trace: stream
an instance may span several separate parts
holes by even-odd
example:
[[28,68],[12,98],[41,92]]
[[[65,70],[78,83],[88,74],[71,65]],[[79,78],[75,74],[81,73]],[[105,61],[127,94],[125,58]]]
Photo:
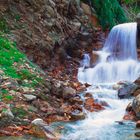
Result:
[[[135,23],[124,23],[126,24],[121,24],[114,27],[111,31],[108,37],[102,50],[94,52],[98,54],[99,58],[95,66],[90,68],[90,58],[89,54],[85,54],[84,58],[81,63],[81,67],[79,68],[78,75],[78,80],[82,83],[88,83],[91,85],[86,92],[81,94],[81,98],[86,93],[92,94],[93,98],[99,101],[103,101],[108,104],[103,111],[95,112],[89,112],[83,108],[83,109],[87,115],[85,119],[80,121],[72,122],[59,122],[52,124],[55,126],[64,126],[61,132],[62,136],[61,140],[135,140],[140,139],[134,136],[134,133],[138,131],[135,127],[135,123],[130,121],[123,121],[123,117],[125,113],[126,106],[133,100],[131,99],[118,99],[118,91],[114,87],[118,82],[123,81],[127,81],[132,82],[138,78],[140,74],[140,64],[137,58],[136,40],[137,24]],[[42,139],[30,138],[33,140],[40,140]],[[24,138],[19,138],[19,140],[24,140]],[[9,140],[15,138],[9,137]],[[1,140],[5,140],[4,136]],[[8,140],[8,138],[5,139]]]
[[135,23],[127,23],[121,24],[113,27],[108,37],[102,50],[93,53],[98,54],[99,58],[96,65],[94,67],[90,67],[90,58],[89,54],[85,54],[85,55],[78,72],[78,80],[82,83],[88,83],[93,85],[87,89],[86,93],[91,93],[94,99],[100,101],[104,101],[109,105],[103,111],[97,112],[89,112],[85,110],[87,117],[85,120],[71,123],[66,123],[63,132],[63,136],[62,140],[132,140],[139,139],[134,136],[134,134],[137,130],[135,128],[135,123],[130,121],[124,121],[123,118],[127,106],[133,99],[118,99],[118,91],[113,88],[118,82],[123,81],[127,81],[132,82],[138,78],[140,74],[140,64],[137,58],[136,40],[137,24]]

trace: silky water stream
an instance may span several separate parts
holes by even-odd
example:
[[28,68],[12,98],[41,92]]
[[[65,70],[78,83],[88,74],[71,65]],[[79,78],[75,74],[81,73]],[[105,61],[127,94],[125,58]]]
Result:
[[125,121],[122,124],[117,122],[122,121],[123,115],[124,117],[126,107],[132,99],[119,99],[117,94],[117,90],[114,90],[113,87],[115,85],[120,81],[129,81],[133,82],[140,74],[140,64],[137,59],[136,42],[137,23],[124,23],[126,24],[121,24],[114,27],[111,31],[108,37],[102,50],[96,52],[99,56],[98,62],[95,67],[89,68],[84,67],[89,67],[90,63],[90,58],[88,54],[86,54],[82,62],[82,67],[79,68],[78,75],[78,80],[83,83],[88,83],[92,85],[92,86],[88,88],[86,92],[92,93],[93,98],[105,102],[109,105],[103,111],[97,112],[89,112],[85,110],[87,114],[87,118],[85,120],[69,123],[64,124],[65,127],[63,131],[63,136],[62,140],[135,140],[134,134],[135,130],[135,125],[133,122]]

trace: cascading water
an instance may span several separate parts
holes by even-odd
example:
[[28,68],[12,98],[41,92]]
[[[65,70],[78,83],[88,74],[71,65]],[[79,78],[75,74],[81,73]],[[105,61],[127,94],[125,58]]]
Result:
[[131,136],[134,132],[134,126],[132,122],[128,123],[128,122],[123,125],[116,123],[116,121],[121,121],[123,116],[125,112],[126,107],[131,100],[125,99],[122,100],[118,99],[117,90],[113,90],[113,84],[123,80],[129,81],[133,81],[139,76],[140,70],[140,65],[137,59],[136,43],[136,39],[137,23],[127,23],[125,24],[121,24],[114,27],[111,31],[108,37],[102,50],[95,53],[99,55],[98,63],[92,68],[86,68],[90,63],[90,57],[86,54],[83,61],[82,60],[83,67],[79,68],[78,77],[79,81],[83,83],[88,83],[92,85],[92,86],[86,90],[91,93],[94,99],[98,99],[100,101],[104,101],[109,105],[103,111],[97,112],[92,112],[94,113],[88,112],[85,120],[70,124],[65,124],[64,135],[62,139],[67,140],[132,140],[137,139]]
[[79,68],[78,77],[79,81],[86,83],[94,84],[96,83],[115,82],[124,80],[129,81],[134,81],[139,75],[140,69],[140,65],[137,60],[136,42],[136,38],[137,24],[135,23],[124,23],[126,24],[121,24],[114,27],[111,31],[108,37],[102,50],[98,52],[99,56],[99,62],[94,68],[90,68],[86,69],[83,72],[83,68]]

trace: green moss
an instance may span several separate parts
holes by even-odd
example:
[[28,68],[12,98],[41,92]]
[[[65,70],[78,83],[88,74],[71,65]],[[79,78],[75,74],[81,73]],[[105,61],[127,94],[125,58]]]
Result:
[[10,96],[8,90],[4,89],[1,89],[0,92],[0,101],[2,101],[6,100],[10,101],[14,98],[13,97],[11,94]]
[[19,51],[16,47],[16,43],[13,43],[3,37],[0,36],[0,69],[2,69],[6,75],[12,78],[17,79],[22,81],[23,80],[27,80],[32,81],[27,83],[26,82],[26,86],[28,84],[29,87],[34,87],[38,85],[43,79],[39,77],[39,72],[34,65],[30,62],[28,60],[24,54]]

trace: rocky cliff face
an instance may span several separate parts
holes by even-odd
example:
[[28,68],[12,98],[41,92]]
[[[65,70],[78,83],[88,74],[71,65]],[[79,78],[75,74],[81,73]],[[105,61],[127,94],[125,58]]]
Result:
[[[6,26],[3,28],[9,28],[3,30],[10,30],[10,34],[9,38],[17,42],[19,48],[24,52],[25,52],[30,60],[36,63],[40,66],[45,69],[51,66],[52,62],[52,58],[59,54],[61,60],[65,60],[68,55],[76,57],[82,56],[82,49],[78,49],[83,47],[83,49],[88,48],[93,45],[93,41],[95,43],[97,37],[95,33],[95,29],[92,28],[91,23],[88,18],[80,7],[78,1],[72,0],[32,0],[25,0],[21,1],[17,0],[8,0],[3,2],[1,5],[0,15],[1,19],[5,22]],[[58,61],[56,57],[55,61]]]

